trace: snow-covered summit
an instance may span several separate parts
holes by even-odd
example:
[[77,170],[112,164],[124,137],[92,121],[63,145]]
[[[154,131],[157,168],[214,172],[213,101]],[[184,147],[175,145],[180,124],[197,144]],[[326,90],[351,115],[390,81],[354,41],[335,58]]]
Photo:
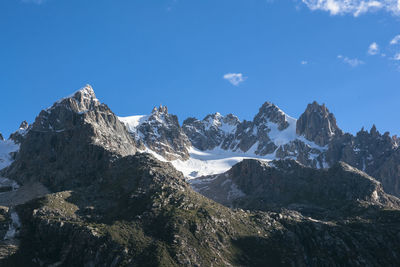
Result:
[[270,102],[265,102],[261,107],[259,110],[259,113],[255,116],[254,121],[255,125],[259,125],[263,123],[273,123],[278,125],[278,129],[281,131],[285,129],[289,126],[288,118],[289,118],[279,107],[274,104]]
[[205,124],[205,130],[209,130],[214,127],[214,130],[220,130],[225,133],[228,134],[233,133],[240,121],[235,115],[231,114],[225,115],[227,116],[223,116],[218,112],[206,116],[203,120]]
[[189,159],[188,149],[191,145],[189,139],[182,130],[178,120],[177,116],[168,113],[168,109],[166,106],[162,106],[153,108],[153,109],[150,115],[144,115],[125,117],[119,117],[119,120],[124,123],[127,129],[134,139],[148,149],[169,160],[178,159]]

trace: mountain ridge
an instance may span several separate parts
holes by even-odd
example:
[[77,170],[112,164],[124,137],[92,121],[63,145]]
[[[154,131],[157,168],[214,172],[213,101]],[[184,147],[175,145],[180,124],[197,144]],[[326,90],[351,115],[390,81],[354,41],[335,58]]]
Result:
[[[219,174],[223,178],[235,180],[236,187],[231,187],[238,198],[237,209],[230,209],[194,191],[181,172],[173,166],[178,162],[193,163],[193,151],[189,150],[189,159],[167,160],[149,148],[157,145],[158,138],[173,148],[182,141],[183,130],[178,128],[177,119],[169,114],[165,107],[154,110],[154,116],[134,118],[132,124],[125,125],[106,105],[99,102],[90,88],[85,88],[71,96],[58,101],[49,109],[42,111],[17,144],[10,140],[18,148],[8,166],[0,172],[4,177],[16,179],[22,188],[12,188],[11,193],[21,193],[32,188],[32,183],[41,184],[40,192],[11,209],[0,212],[0,225],[3,233],[8,225],[7,240],[0,240],[0,266],[266,266],[326,266],[341,265],[396,266],[400,261],[400,228],[400,199],[385,193],[378,181],[346,164],[338,163],[328,170],[312,168],[293,160],[271,161],[237,158],[238,164],[230,168],[231,161],[227,176]],[[272,133],[269,119],[273,119],[278,133],[288,130],[293,124],[285,125],[286,117],[268,103],[256,122],[245,122],[246,128]],[[383,143],[370,148],[375,150],[388,142],[388,136],[373,131],[362,135],[360,143],[378,139]],[[256,200],[269,191],[279,209],[271,208]],[[210,128],[223,126],[220,115],[216,114],[206,120]],[[142,118],[145,126],[141,131],[152,143],[140,138],[136,139],[134,133]],[[209,162],[207,151],[197,151],[200,161]],[[277,140],[272,136],[265,136],[265,145]],[[219,160],[226,160],[226,151],[221,151]],[[310,146],[308,142],[301,139],[299,143]],[[250,192],[254,192],[253,198],[246,199]],[[232,116],[228,123],[237,121]],[[300,210],[299,204],[308,208]],[[340,136],[352,140],[351,136]],[[287,179],[274,179],[281,176]],[[272,180],[274,186],[268,186]]]
[[[131,136],[123,138],[139,151],[147,151],[161,160],[169,161],[189,178],[196,178],[201,176],[225,172],[236,163],[245,158],[255,158],[267,160],[284,159],[294,159],[303,164],[315,168],[328,168],[341,160],[375,177],[381,181],[387,191],[400,197],[400,172],[396,166],[400,163],[399,138],[388,133],[382,134],[378,132],[375,126],[368,132],[362,129],[355,135],[345,133],[337,126],[335,117],[324,104],[320,105],[315,101],[308,105],[305,111],[297,120],[287,115],[278,106],[266,101],[260,108],[252,121],[241,121],[233,113],[223,116],[219,113],[209,114],[202,120],[191,118],[185,119],[181,126],[176,115],[169,113],[167,107],[155,107],[150,115],[125,117],[117,117],[125,126]],[[95,95],[92,87],[86,86],[71,96],[61,99],[53,106],[43,111],[41,117],[44,123],[47,112],[71,98],[70,106],[79,113],[83,113],[100,104]],[[25,123],[11,137],[19,144],[32,126]],[[57,120],[53,125],[57,132]],[[125,132],[119,125],[119,132]],[[78,93],[76,98],[72,97]]]

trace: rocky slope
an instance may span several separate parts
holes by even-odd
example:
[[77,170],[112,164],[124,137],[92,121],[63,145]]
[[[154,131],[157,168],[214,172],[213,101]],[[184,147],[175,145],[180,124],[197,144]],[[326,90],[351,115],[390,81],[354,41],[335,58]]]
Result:
[[[112,163],[99,180],[90,186],[55,193],[18,207],[22,223],[21,244],[16,254],[0,262],[4,266],[211,266],[322,266],[344,265],[349,266],[395,266],[400,262],[399,209],[389,205],[376,205],[367,199],[359,205],[353,205],[351,211],[341,211],[342,217],[316,219],[293,210],[245,212],[224,207],[194,192],[186,183],[181,175],[170,164],[157,161],[149,155],[143,154],[120,158]],[[335,198],[344,201],[342,194]],[[392,199],[393,206],[398,200]]]
[[203,177],[192,181],[192,185],[197,191],[210,198],[227,206],[246,209],[267,210],[278,208],[288,208],[304,212],[308,210],[329,213],[341,208],[362,203],[384,207],[398,208],[400,204],[399,199],[384,192],[382,185],[373,178],[343,162],[336,163],[332,168],[319,170],[304,166],[293,160],[285,160],[266,162],[251,159],[247,159],[233,166],[230,170],[223,174]]

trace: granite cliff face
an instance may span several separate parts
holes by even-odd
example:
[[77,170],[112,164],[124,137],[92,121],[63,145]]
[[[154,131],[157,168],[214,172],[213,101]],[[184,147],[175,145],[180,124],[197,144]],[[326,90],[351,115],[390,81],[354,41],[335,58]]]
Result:
[[23,138],[20,149],[12,166],[3,171],[4,175],[21,183],[26,183],[30,181],[39,181],[50,187],[62,188],[91,182],[101,170],[105,168],[111,158],[116,158],[134,154],[136,150],[136,144],[127,131],[125,127],[108,107],[98,101],[91,87],[87,86],[69,97],[60,100],[46,110],[41,111]]
[[341,136],[343,133],[336,124],[336,120],[333,114],[329,112],[325,105],[320,105],[314,101],[313,103],[308,105],[306,110],[300,117],[297,122],[296,127],[296,134],[303,136],[308,140],[313,142],[320,146],[325,146],[331,141],[333,137]]

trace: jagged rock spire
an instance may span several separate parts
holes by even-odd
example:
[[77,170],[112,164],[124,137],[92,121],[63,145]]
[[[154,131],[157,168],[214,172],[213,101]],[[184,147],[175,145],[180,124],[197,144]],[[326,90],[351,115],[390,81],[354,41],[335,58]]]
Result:
[[162,106],[161,103],[159,107],[157,107],[155,106],[152,111],[152,114],[160,113],[164,114],[168,114],[168,107],[166,106]]
[[9,138],[15,142],[17,144],[18,144],[22,143],[30,127],[29,123],[28,122],[24,120],[20,125],[18,130],[11,134]]
[[287,128],[290,124],[287,122],[285,113],[277,106],[274,104],[270,102],[266,102],[259,108],[259,113],[255,116],[254,121],[255,124],[258,125],[262,123],[265,123],[266,120],[275,123],[279,125],[279,130],[283,130]]
[[25,119],[20,125],[19,129],[22,130],[27,130],[29,127],[29,125],[27,121]]
[[307,140],[312,141],[321,146],[326,146],[333,136],[342,135],[342,132],[336,123],[336,120],[333,114],[329,112],[325,104],[320,105],[315,101],[308,105],[304,113],[300,117],[296,125],[296,131],[298,135],[304,136]]

